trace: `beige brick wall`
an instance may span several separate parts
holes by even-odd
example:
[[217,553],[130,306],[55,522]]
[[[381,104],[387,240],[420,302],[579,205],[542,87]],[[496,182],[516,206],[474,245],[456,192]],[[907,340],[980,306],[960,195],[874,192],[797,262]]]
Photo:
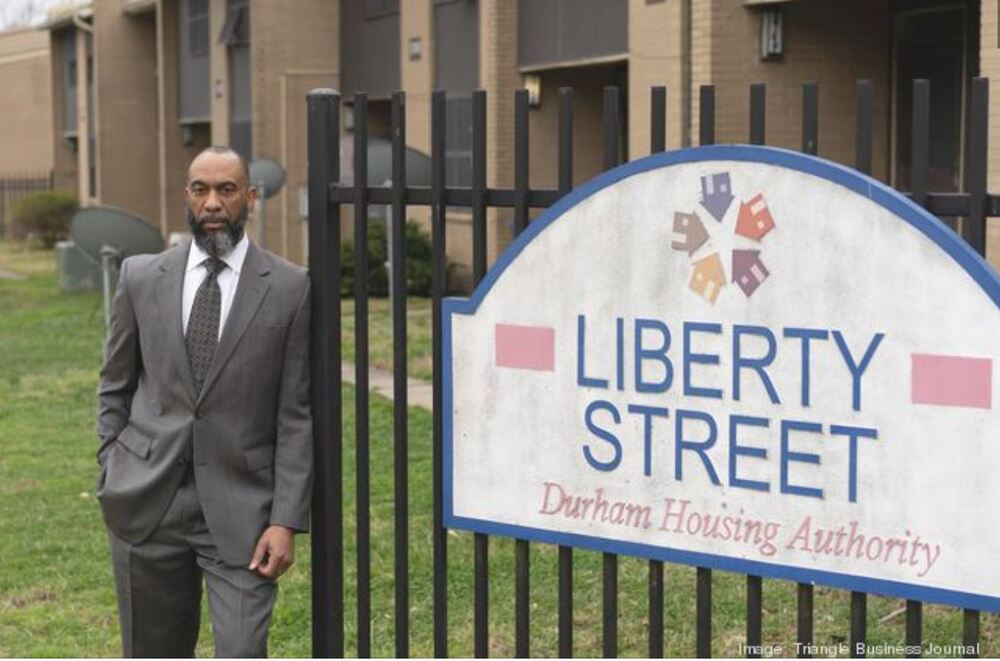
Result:
[[[531,110],[529,115],[530,145],[530,178],[533,187],[556,187],[558,182],[559,87],[573,87],[573,184],[578,185],[599,174],[603,169],[603,87],[620,84],[615,65],[597,65],[592,66],[549,70],[540,73],[542,85],[541,106]],[[648,92],[647,88],[645,148],[632,158],[648,153]]]
[[[712,5],[710,66],[707,79],[701,62],[695,61],[696,82],[710,82],[716,86],[716,142],[744,142],[748,140],[749,114],[749,83],[760,82],[767,84],[766,132],[768,145],[800,150],[802,139],[802,84],[812,80],[819,82],[819,156],[849,164],[854,163],[855,81],[861,77],[873,80],[875,93],[873,174],[884,180],[888,175],[890,70],[889,51],[890,19],[887,0],[840,0],[833,2],[803,1],[784,5],[784,56],[778,61],[762,61],[759,56],[760,12],[729,0],[716,0]],[[696,29],[695,43],[703,43],[703,33]],[[696,16],[704,10],[703,3],[697,3]],[[697,121],[697,99],[695,95],[695,125]]]
[[699,90],[702,85],[714,83],[713,56],[713,40],[715,36],[713,29],[713,6],[715,2],[724,2],[728,0],[691,0],[690,55],[690,123],[685,144],[697,145],[700,127],[699,116]]
[[[408,145],[427,154],[431,152],[431,97],[434,86],[434,45],[433,22],[433,0],[410,0],[400,3],[400,83],[406,94],[406,136]],[[419,59],[411,60],[408,53],[408,45],[411,39],[419,39],[422,46],[422,54]]]
[[122,0],[105,0],[94,4],[94,28],[95,94],[98,160],[97,174],[100,203],[125,209],[138,215],[156,226],[160,226],[158,136],[159,119],[155,12],[147,12],[137,16],[128,16],[122,12]]
[[[509,0],[481,0],[479,8],[480,54],[480,84],[487,94],[487,174],[487,187],[509,187],[513,185],[514,131],[514,90],[520,87],[521,81],[517,66],[517,3]],[[487,263],[492,264],[510,241],[512,213],[508,210],[490,209],[487,215]]]
[[[209,0],[210,69],[211,89],[211,144],[224,146],[229,144],[229,125],[230,91],[228,67],[228,53],[226,45],[219,43],[218,37],[226,21],[226,0]],[[254,19],[251,15],[251,29],[253,29]],[[254,6],[251,5],[251,14]]]
[[159,0],[157,7],[158,96],[158,118],[160,166],[159,178],[160,228],[165,238],[172,232],[187,232],[183,189],[186,184],[187,166],[198,152],[210,145],[210,128],[208,124],[195,125],[192,129],[192,143],[185,146],[178,112],[178,0]]
[[0,174],[45,174],[52,170],[53,163],[52,82],[52,70],[48,32],[30,29],[0,34],[0,114],[3,118],[0,125]]
[[[988,190],[994,193],[1000,192],[1000,48],[998,48],[998,6],[994,0],[980,0],[981,29],[980,40],[980,75],[990,78],[988,131],[989,135],[988,150]],[[1000,219],[994,218],[987,221],[987,256],[993,267],[1000,271]]]
[[683,0],[669,0],[648,5],[647,0],[629,0],[629,50],[628,73],[629,100],[628,105],[630,134],[629,139],[629,155],[632,160],[650,153],[650,88],[664,84],[667,88],[667,148],[676,148],[682,145],[682,126],[685,92],[682,88],[683,80]]
[[[266,248],[295,261],[304,261],[302,223],[299,213],[298,189],[307,184],[306,133],[306,93],[314,87],[337,87],[339,83],[339,2],[328,0],[296,0],[296,11],[289,11],[286,3],[269,0],[253,0],[251,4],[252,136],[254,158],[268,158],[286,167],[287,179],[282,191],[268,200],[266,207]],[[247,230],[256,239],[258,229],[255,221]]]

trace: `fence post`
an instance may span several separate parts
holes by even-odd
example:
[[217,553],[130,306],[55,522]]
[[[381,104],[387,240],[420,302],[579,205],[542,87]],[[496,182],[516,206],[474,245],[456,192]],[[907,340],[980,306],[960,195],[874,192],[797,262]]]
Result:
[[339,207],[331,203],[330,183],[339,179],[339,94],[329,89],[315,89],[308,94],[308,171],[309,267],[311,286],[311,372],[315,471],[312,507],[312,656],[323,658],[344,656],[342,500],[339,495],[342,478],[340,343],[326,340],[340,335],[339,256]]
[[353,110],[354,124],[353,174],[354,178],[354,304],[355,326],[355,392],[356,526],[358,657],[371,657],[371,620],[370,493],[370,451],[368,291],[367,237],[368,233],[367,126],[367,98],[365,93],[357,92],[354,96]]
[[447,532],[443,523],[443,368],[441,303],[446,287],[446,203],[445,199],[446,169],[446,97],[443,91],[437,90],[432,93],[432,198],[432,384],[433,409],[432,414],[433,477],[433,552],[434,654],[437,658],[448,657],[447,621]]
[[[558,569],[559,573],[558,586],[559,596],[558,631],[558,656],[565,658],[573,657],[573,547],[560,545],[558,550],[559,556]],[[558,191],[561,196],[568,194],[572,188],[573,152],[573,88],[564,87],[559,89],[558,179]]]
[[[478,285],[485,276],[487,268],[486,185],[486,94],[482,89],[473,92],[473,161],[472,184],[473,219],[473,273],[474,285]],[[489,586],[488,569],[489,539],[486,534],[476,532],[474,536],[474,652],[476,657],[485,658],[489,652],[489,641],[488,600]]]
[[400,658],[409,656],[409,634],[408,487],[407,325],[406,246],[406,208],[405,204],[406,168],[405,97],[401,91],[392,94],[391,117],[392,139],[392,186],[391,251],[393,354],[394,507],[395,641],[395,655]]

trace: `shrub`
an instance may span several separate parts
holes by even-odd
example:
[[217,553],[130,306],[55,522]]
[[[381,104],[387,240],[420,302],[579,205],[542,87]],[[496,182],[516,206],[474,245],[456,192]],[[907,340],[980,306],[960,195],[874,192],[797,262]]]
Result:
[[79,208],[74,195],[57,191],[47,191],[29,194],[18,201],[13,210],[11,218],[10,237],[15,240],[36,239],[46,248],[52,249],[57,241],[68,236],[70,220]]
[[[430,296],[432,280],[432,246],[430,238],[415,221],[407,221],[405,231],[406,285],[408,295],[421,296]],[[370,296],[383,297],[389,294],[389,277],[386,265],[388,258],[387,231],[385,220],[371,217],[368,222],[367,242],[368,292]],[[341,296],[350,297],[354,295],[354,241],[347,241],[341,245]]]

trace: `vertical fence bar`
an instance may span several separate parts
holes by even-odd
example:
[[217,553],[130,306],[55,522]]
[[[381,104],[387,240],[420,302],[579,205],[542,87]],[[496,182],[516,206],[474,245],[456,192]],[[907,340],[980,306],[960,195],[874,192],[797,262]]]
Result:
[[[558,549],[558,656],[565,658],[573,657],[573,550],[571,546],[560,545]],[[561,196],[568,194],[572,188],[573,174],[573,88],[564,87],[559,89],[558,177],[558,189]]]
[[[855,135],[855,168],[861,172],[870,175],[872,167],[873,117],[873,86],[871,80],[863,79],[856,82],[856,101],[855,112],[856,116]],[[851,591],[850,655],[855,658],[862,658],[866,656],[865,648],[867,640],[867,594],[863,592]]]
[[664,617],[663,613],[664,601],[664,565],[662,561],[650,560],[648,564],[649,633],[648,652],[649,658],[660,658],[664,656]]
[[802,136],[802,152],[816,156],[818,152],[818,125],[819,103],[819,87],[817,82],[808,82],[803,85],[803,113]]
[[356,496],[356,521],[358,657],[371,657],[370,531],[369,410],[368,286],[367,257],[368,204],[367,157],[367,99],[365,93],[356,93],[354,97],[354,275],[355,353]]
[[802,658],[811,658],[812,654],[808,648],[812,646],[814,638],[813,624],[813,608],[814,594],[813,585],[808,583],[797,583],[797,636],[798,650],[797,657]]
[[[612,658],[617,656],[618,582],[618,560],[617,555],[605,552],[603,556],[603,621],[602,632],[604,657]],[[604,87],[603,96],[603,169],[607,171],[617,166],[619,159],[619,146],[618,133],[620,128],[619,117],[619,92],[618,87]]]
[[746,628],[747,658],[758,658],[762,656],[761,650],[762,640],[762,606],[763,602],[762,587],[762,577],[754,575],[746,575],[746,595],[747,617]]
[[446,97],[443,91],[437,90],[432,95],[431,135],[432,169],[432,348],[432,387],[433,409],[432,413],[433,517],[433,557],[434,655],[438,658],[448,657],[447,620],[447,533],[443,521],[443,363],[441,304],[446,288],[446,206],[445,201],[446,169]]
[[980,636],[980,625],[979,610],[963,609],[963,645],[969,650],[963,653],[963,658],[977,658],[979,655],[978,649]]
[[651,153],[657,153],[665,151],[666,145],[666,93],[667,91],[665,86],[655,86],[651,88],[651,138],[650,149]]
[[872,170],[873,112],[873,85],[871,80],[863,79],[856,82],[856,104],[855,111],[856,117],[855,140],[855,166],[859,171],[870,175]]
[[699,566],[696,571],[696,656],[700,658],[709,658],[713,655],[711,649],[712,621],[711,615],[712,605],[712,570]]
[[310,91],[307,99],[308,117],[308,164],[309,266],[311,277],[311,370],[315,471],[312,507],[312,655],[319,658],[344,656],[342,499],[340,495],[342,467],[340,343],[327,340],[340,335],[339,254],[340,235],[339,206],[331,204],[330,183],[339,180],[339,95],[327,88]]
[[529,187],[529,144],[528,107],[528,93],[526,89],[517,89],[515,93],[515,142],[514,185],[515,195],[514,218],[514,233],[515,237],[528,226],[529,214],[527,191]]
[[[514,236],[519,235],[528,225],[529,147],[528,104],[528,92],[524,89],[517,89],[515,93],[515,179]],[[527,658],[530,654],[530,546],[527,540],[516,539],[515,547],[515,655],[520,658]]]
[[391,224],[392,242],[390,258],[392,283],[394,449],[394,514],[395,632],[395,655],[400,658],[409,656],[409,624],[408,517],[409,513],[408,492],[407,324],[406,307],[407,299],[405,245],[406,210],[405,201],[406,173],[405,95],[400,91],[392,94],[391,119],[392,141],[392,215]]
[[858,658],[862,658],[866,656],[865,648],[867,637],[867,594],[863,592],[851,591],[851,598],[850,653],[851,657]]
[[[648,657],[659,658],[664,656],[664,566],[662,561],[650,560],[648,564],[649,572],[648,578],[649,624]],[[651,88],[651,132],[650,153],[662,153],[666,148],[666,88],[661,85]]]
[[[762,577],[753,575],[746,575],[746,634],[747,658],[761,657],[762,633],[762,606],[763,602],[762,587]],[[749,102],[750,106],[749,135],[750,144],[757,145],[764,145],[766,140],[766,86],[762,83],[755,83],[750,85]]]
[[[911,147],[911,189],[913,201],[922,207],[926,207],[929,163],[930,97],[930,88],[929,81],[924,79],[913,79],[913,93]],[[908,657],[920,657],[922,648],[922,603],[915,600],[906,600],[905,641]]]
[[922,642],[922,606],[921,602],[912,600],[906,600],[905,633],[906,657],[911,658],[917,658],[921,656]]
[[966,237],[971,246],[981,255],[985,256],[986,242],[987,167],[988,123],[988,78],[974,78],[971,83],[969,99],[969,110],[966,149],[965,188],[970,197],[970,207],[969,214],[966,224]]
[[750,144],[757,145],[765,145],[766,123],[766,86],[762,83],[755,83],[750,85],[750,115],[749,132]]
[[[473,213],[473,283],[477,285],[485,277],[487,262],[486,209],[485,199],[486,177],[486,93],[482,90],[475,90],[473,94],[473,160],[472,183]],[[474,533],[474,652],[476,657],[483,658],[488,656],[488,593],[489,589],[488,574],[489,537],[483,533]]]
[[[711,650],[712,572],[710,568],[698,567],[696,577],[696,656],[703,658],[711,657]],[[699,134],[699,145],[705,146],[714,144],[715,136],[715,103],[714,86],[703,84],[700,88]]]
[[[813,609],[814,588],[811,583],[797,583],[797,641],[799,646],[798,653],[799,658],[807,658],[812,656],[807,648],[813,644],[813,628],[814,624]],[[807,82],[803,86],[802,152],[816,156],[818,149],[818,120],[819,88],[817,82]]]
[[714,86],[710,85],[701,85],[700,90],[699,119],[699,145],[711,145],[715,143],[715,101]]
[[913,201],[922,207],[926,207],[929,164],[930,102],[930,84],[928,80],[916,78],[913,82],[913,96],[911,138],[911,188]]

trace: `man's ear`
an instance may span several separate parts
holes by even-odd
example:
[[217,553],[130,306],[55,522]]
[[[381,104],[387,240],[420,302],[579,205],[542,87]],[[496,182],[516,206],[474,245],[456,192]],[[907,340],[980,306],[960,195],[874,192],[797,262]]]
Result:
[[257,202],[258,196],[258,190],[256,187],[250,186],[247,193],[248,205],[251,206]]

